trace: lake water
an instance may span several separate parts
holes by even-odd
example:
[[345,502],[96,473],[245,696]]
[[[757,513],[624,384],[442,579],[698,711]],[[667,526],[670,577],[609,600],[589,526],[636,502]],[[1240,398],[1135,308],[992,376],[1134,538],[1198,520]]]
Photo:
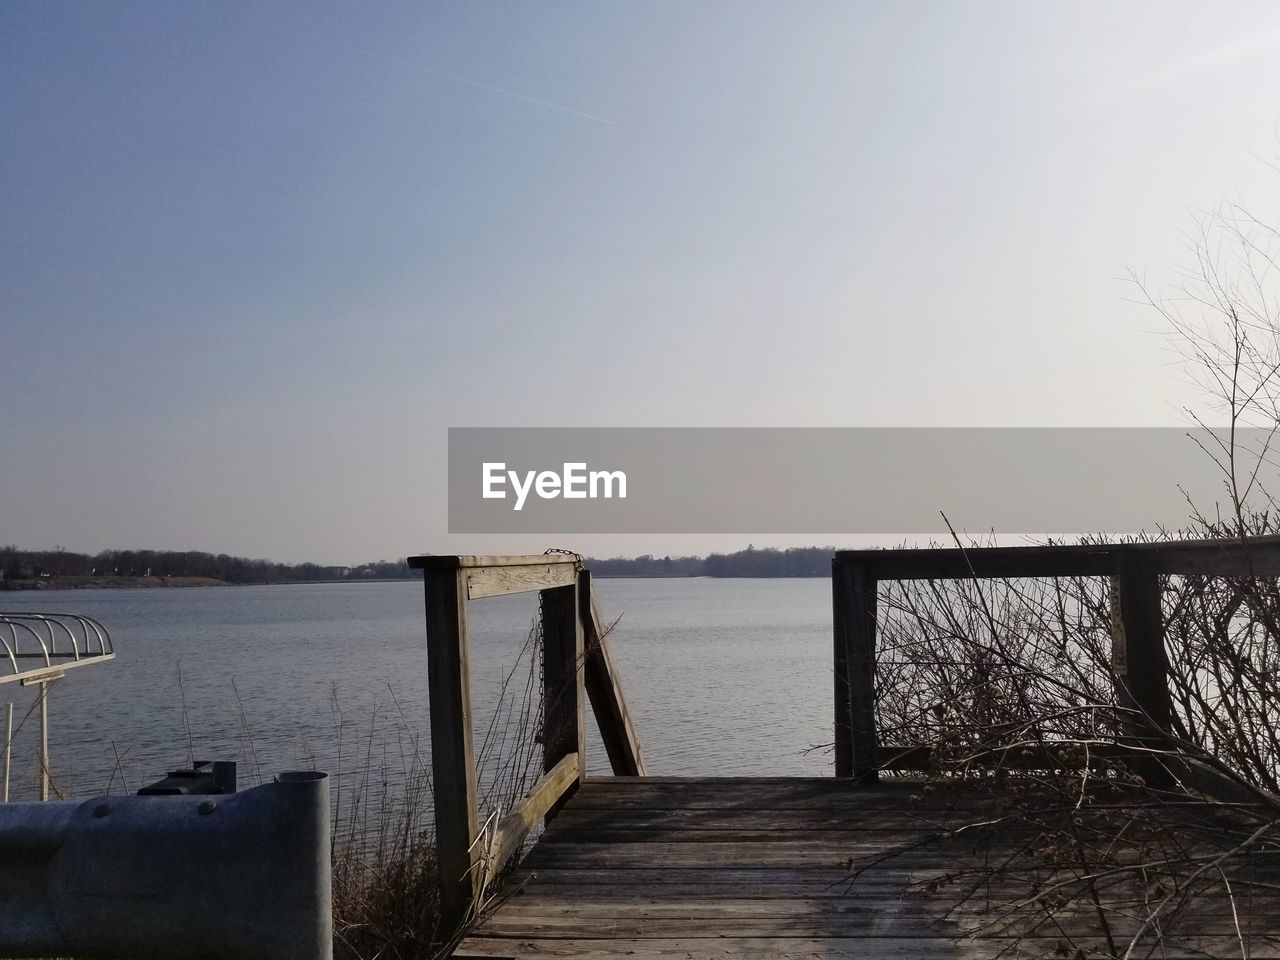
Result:
[[[93,615],[110,630],[119,656],[112,662],[78,669],[51,686],[51,767],[61,794],[76,798],[137,788],[186,762],[189,741],[197,758],[239,760],[242,786],[285,769],[316,767],[348,777],[372,754],[391,769],[415,734],[428,741],[423,600],[420,583],[395,582],[163,589],[0,592],[0,611],[66,612]],[[829,580],[606,579],[595,582],[607,618],[623,617],[612,638],[650,773],[670,775],[830,775],[830,751],[809,749],[832,740],[831,605]],[[518,669],[512,688],[524,685],[518,655],[537,610],[536,593],[471,603],[472,697],[479,740],[497,703],[505,676]],[[0,686],[0,703],[15,702],[15,722],[26,720],[15,739],[12,799],[34,797],[38,733],[32,691],[10,684]],[[588,708],[588,766],[593,773],[609,772]]]

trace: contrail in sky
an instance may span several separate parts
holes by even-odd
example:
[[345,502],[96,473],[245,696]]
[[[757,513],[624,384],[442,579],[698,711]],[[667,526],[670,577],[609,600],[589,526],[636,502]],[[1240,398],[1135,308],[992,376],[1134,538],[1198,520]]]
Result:
[[[446,80],[470,86],[500,95],[606,125],[616,125],[612,120],[555,103],[537,98],[528,96],[503,88],[455,75],[396,57],[360,48],[350,44],[326,43],[327,45],[342,49],[346,49],[364,56],[390,63],[407,69],[421,71]],[[273,29],[269,24],[233,11],[223,10],[223,13],[266,30]]]

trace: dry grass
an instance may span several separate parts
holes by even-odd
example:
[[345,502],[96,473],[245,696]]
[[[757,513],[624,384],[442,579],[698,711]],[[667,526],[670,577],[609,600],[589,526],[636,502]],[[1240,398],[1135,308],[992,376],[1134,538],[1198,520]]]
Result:
[[[937,780],[963,779],[989,799],[990,820],[965,826],[970,835],[1020,839],[1013,856],[931,881],[930,895],[953,894],[957,914],[987,916],[983,929],[1009,936],[1009,950],[1016,953],[1024,936],[1058,937],[1063,957],[1134,957],[1186,950],[1203,925],[1198,904],[1211,901],[1227,917],[1222,956],[1250,956],[1260,931],[1274,934],[1280,876],[1280,801],[1273,796],[1280,771],[1280,628],[1280,581],[1263,578],[1247,580],[1165,576],[1163,604],[1175,710],[1173,742],[1136,757],[1119,755],[1120,732],[1137,718],[1116,706],[1111,653],[1110,583],[1088,578],[903,582],[882,585],[876,709],[884,742],[933,745]],[[1199,792],[1186,756],[1216,770],[1233,797],[1246,802],[1227,804]],[[955,830],[938,833],[929,843],[955,839]],[[1202,524],[1192,536],[1223,534]]]
[[[434,832],[432,780],[429,758],[424,758],[419,734],[392,693],[398,739],[389,753],[375,736],[376,716],[359,746],[360,774],[348,785],[335,790],[333,885],[335,956],[341,960],[415,960],[448,954],[462,931],[441,929],[438,896],[439,877]],[[501,686],[499,703],[480,740],[477,755],[481,824],[491,821],[517,803],[541,772],[542,687],[540,673],[541,625],[535,621]],[[342,729],[341,711],[335,696],[334,705],[341,767]],[[488,886],[494,889],[501,878],[497,876]]]

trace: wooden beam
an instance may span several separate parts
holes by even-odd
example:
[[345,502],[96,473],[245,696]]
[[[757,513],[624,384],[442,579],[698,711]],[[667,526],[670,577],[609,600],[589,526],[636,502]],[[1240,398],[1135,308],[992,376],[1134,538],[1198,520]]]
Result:
[[548,553],[535,555],[424,555],[409,557],[406,562],[412,569],[466,569],[484,567],[511,566],[536,566],[550,564],[564,564],[577,565],[581,560],[580,555],[564,553]]
[[1156,566],[1161,573],[1229,577],[1280,577],[1280,547],[1268,538],[1179,543],[1131,548],[1137,552],[1153,554],[1156,559]]
[[468,599],[476,599],[541,590],[573,584],[576,580],[577,565],[565,563],[541,563],[533,565],[506,565],[463,569],[462,573],[466,580]]
[[462,571],[465,577],[468,599],[477,599],[565,586],[574,582],[582,559],[577,554],[544,554],[540,555],[430,555],[411,557],[407,562],[411,568],[429,571]]
[[447,937],[462,928],[468,919],[479,893],[477,799],[471,708],[470,704],[465,581],[458,569],[438,568],[424,572],[430,718],[437,852],[440,868],[441,926]]
[[1253,786],[1236,777],[1230,776],[1197,758],[1179,756],[1169,764],[1180,781],[1189,788],[1197,791],[1210,798],[1224,803],[1258,805],[1280,810],[1280,796]]
[[585,650],[585,687],[613,773],[624,776],[644,776],[646,772],[638,738],[636,734],[620,679],[617,663],[593,587],[590,572],[583,569],[578,576],[578,592]]
[[494,876],[500,871],[508,858],[518,852],[525,838],[534,825],[543,818],[560,799],[581,780],[583,771],[580,754],[573,753],[564,757],[549,771],[542,776],[528,792],[522,803],[499,821],[489,856],[489,875]]
[[874,678],[876,662],[877,582],[869,567],[856,563],[852,569],[851,583],[853,604],[848,657],[849,692],[852,722],[853,779],[859,783],[874,782],[877,778],[875,751],[878,743]]
[[1057,546],[915,549],[837,551],[835,559],[865,564],[876,580],[948,579],[1077,576],[1107,576],[1114,572],[1114,548],[1076,545]]
[[832,562],[833,622],[834,737],[834,760],[836,777],[844,778],[852,776],[853,766],[852,727],[852,714],[849,688],[848,661],[849,638],[847,621],[852,615],[849,610],[850,603],[847,586],[842,585],[846,577],[846,562],[837,556]]
[[[583,758],[585,768],[583,631],[579,613],[577,577],[570,585],[540,591],[543,639],[544,725],[543,733],[544,771],[552,771],[560,761],[574,752]],[[550,817],[558,810],[558,806],[552,809]]]
[[[833,614],[836,649],[836,668],[845,679],[844,688],[836,681],[836,709],[842,713],[836,719],[836,775],[853,777],[855,782],[864,784],[874,782],[878,777],[876,759],[877,733],[874,701],[875,639],[877,608],[877,583],[870,566],[859,558],[845,559],[838,557],[833,566]],[[841,729],[847,699],[847,741]]]
[[1114,576],[1121,551],[1149,559],[1159,573],[1235,577],[1280,576],[1280,537],[1270,535],[1240,539],[1231,538],[1106,545],[1071,545],[1007,547],[943,548],[837,551],[837,559],[861,560],[869,564],[876,579],[889,580],[1093,576]]
[[[1166,746],[1165,736],[1171,728],[1172,700],[1169,688],[1169,665],[1164,641],[1157,553],[1123,550],[1118,551],[1117,574],[1111,579],[1112,661],[1115,678],[1117,705],[1130,712],[1123,720],[1122,743],[1132,746],[1160,749]],[[1169,780],[1158,761],[1140,765],[1147,779]]]

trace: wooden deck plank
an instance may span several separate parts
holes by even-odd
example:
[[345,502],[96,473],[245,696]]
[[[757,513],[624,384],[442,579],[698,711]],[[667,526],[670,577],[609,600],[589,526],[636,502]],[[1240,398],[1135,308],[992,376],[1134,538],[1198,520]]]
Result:
[[[1035,918],[959,917],[915,916],[888,909],[860,914],[826,914],[803,917],[749,917],[585,918],[516,916],[503,913],[479,926],[478,936],[574,938],[598,938],[604,935],[628,939],[663,937],[704,938],[722,937],[729,931],[737,937],[794,937],[831,938],[892,935],[896,937],[977,936],[993,939],[1009,939],[1015,936],[1059,936],[1080,939],[1098,935],[1097,912],[1076,912]],[[1227,913],[1180,924],[1190,935],[1200,937],[1231,937],[1238,921]],[[1127,939],[1139,931],[1142,918],[1135,910],[1107,911],[1108,922],[1115,937]],[[1240,919],[1242,930],[1255,936],[1276,931],[1272,919],[1255,916]],[[1183,937],[1175,928],[1167,934]]]
[[723,810],[700,808],[673,809],[585,807],[569,806],[552,822],[555,829],[564,832],[581,829],[611,830],[616,832],[651,829],[666,830],[742,830],[763,829],[788,832],[822,829],[837,829],[849,831],[945,828],[962,826],[973,821],[970,812],[920,809],[902,809],[862,810],[854,818],[846,811],[817,808],[795,811],[764,809],[734,809],[730,817]]
[[[960,941],[947,937],[858,937],[836,938],[779,937],[723,937],[699,938],[641,938],[555,939],[474,937],[464,941],[454,956],[460,960],[523,958],[534,960],[586,957],[626,957],[630,960],[682,960],[689,958],[767,957],[776,960],[935,960],[990,960],[1005,944],[993,944],[989,941]],[[1234,937],[1194,938],[1161,951],[1161,960],[1203,960],[1207,957],[1241,957],[1240,944]],[[1024,960],[1070,957],[1060,937],[1026,939],[1006,955]],[[1280,960],[1280,941],[1251,941],[1249,956],[1254,960]],[[1076,943],[1090,956],[1103,955],[1108,946],[1101,937]]]
[[[602,899],[616,892],[617,896],[631,898],[644,896],[658,889],[671,896],[718,898],[740,891],[739,896],[807,897],[835,898],[868,895],[872,892],[887,889],[899,891],[914,884],[943,883],[955,875],[954,865],[868,872],[855,879],[842,865],[831,869],[766,867],[709,869],[651,868],[623,870],[599,869],[592,870],[548,868],[518,871],[512,879],[513,884],[525,883],[524,889],[560,887],[593,887]],[[997,891],[1030,891],[1034,883],[1029,879],[982,881]]]
[[[1096,909],[1078,903],[1065,905],[1049,915],[1008,917],[1006,908],[1075,873],[1050,867],[1033,852],[1014,871],[979,880],[982,865],[999,863],[1028,847],[1035,831],[1011,826],[939,838],[940,833],[990,815],[995,807],[989,794],[962,783],[925,791],[918,782],[862,787],[832,779],[760,779],[616,778],[586,781],[512,876],[494,908],[460,946],[457,957],[579,957],[699,960],[715,957],[853,958],[892,960],[952,958],[1062,956],[1063,945],[1105,948]],[[1196,911],[1165,931],[1163,957],[1242,956],[1237,930],[1245,939],[1247,956],[1280,959],[1280,890],[1250,887],[1234,901],[1219,892],[1198,898]],[[1103,909],[1115,938],[1138,931],[1151,893],[1128,877],[1107,887]],[[1187,806],[1184,841],[1196,843],[1195,808]],[[1275,856],[1256,858],[1278,880]],[[1118,814],[1135,809],[1121,797],[1112,805]]]
[[[574,811],[601,810],[718,810],[787,812],[812,810],[849,811],[871,814],[886,811],[921,814],[931,811],[954,811],[977,812],[1000,809],[988,789],[958,780],[943,787],[916,781],[887,782],[881,786],[857,786],[850,781],[827,778],[778,778],[706,780],[682,778],[589,778],[583,781],[573,804]],[[1123,797],[1117,795],[1115,805],[1124,806]]]
[[942,851],[932,845],[918,846],[930,836],[922,833],[901,838],[890,835],[880,842],[870,841],[836,843],[804,840],[773,843],[751,843],[706,841],[689,843],[656,841],[648,843],[561,843],[539,844],[525,861],[532,868],[562,866],[626,869],[661,864],[665,866],[713,869],[736,866],[847,866],[851,860],[854,866],[891,856],[915,864],[954,862],[955,858],[980,856],[986,847],[979,841],[972,845]]
[[831,846],[861,845],[919,840],[946,834],[946,828],[905,822],[899,826],[881,825],[873,827],[845,826],[818,827],[810,829],[792,824],[773,826],[763,825],[745,828],[727,824],[714,827],[656,827],[614,829],[606,827],[548,829],[542,836],[541,843],[548,844],[593,843],[624,844],[649,843],[703,843],[708,842],[783,845],[796,843],[798,838]]
[[[576,891],[557,895],[517,895],[504,904],[500,915],[490,919],[501,925],[514,918],[623,921],[676,919],[680,920],[858,918],[881,915],[881,902],[873,898],[844,896],[835,900],[800,897],[745,898],[731,894],[716,898],[679,897],[645,898],[634,893],[624,901],[610,901],[604,897],[584,896]],[[1001,913],[991,902],[983,898],[961,905],[940,897],[904,896],[895,902],[895,912],[898,917],[921,919],[949,917],[959,920],[987,922]],[[1137,896],[1125,899],[1108,897],[1106,909],[1111,914],[1130,918],[1151,901]],[[1196,916],[1231,917],[1234,911],[1229,897],[1221,895],[1203,899]],[[1071,905],[1056,909],[1054,917],[1095,916],[1093,906]],[[1280,906],[1280,894],[1273,893],[1266,898],[1267,906]]]

